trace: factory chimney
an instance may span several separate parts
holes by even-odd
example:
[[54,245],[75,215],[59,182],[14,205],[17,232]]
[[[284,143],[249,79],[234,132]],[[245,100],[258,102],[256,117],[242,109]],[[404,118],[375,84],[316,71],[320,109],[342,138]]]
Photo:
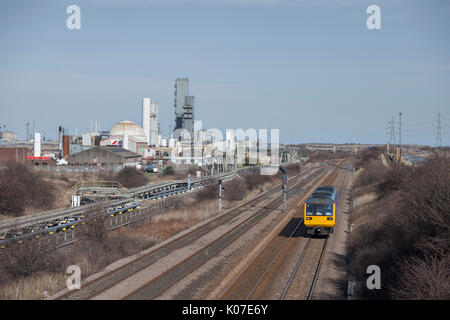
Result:
[[59,154],[58,158],[61,159],[62,157],[62,138],[63,134],[62,132],[62,128],[63,127],[59,126],[59,140],[58,138],[59,146]]

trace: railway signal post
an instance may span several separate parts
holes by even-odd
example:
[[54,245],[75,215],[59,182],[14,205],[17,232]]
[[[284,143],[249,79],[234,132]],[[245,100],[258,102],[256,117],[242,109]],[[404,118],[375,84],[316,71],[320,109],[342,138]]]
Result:
[[219,211],[221,211],[222,205],[222,191],[224,190],[222,186],[222,181],[223,180],[219,179],[219,195],[218,199],[219,205]]
[[284,210],[286,210],[286,201],[287,185],[287,174],[283,174],[282,177],[282,184],[283,198],[284,206]]
[[190,174],[191,173],[188,173],[187,186],[188,192],[190,189],[191,183]]

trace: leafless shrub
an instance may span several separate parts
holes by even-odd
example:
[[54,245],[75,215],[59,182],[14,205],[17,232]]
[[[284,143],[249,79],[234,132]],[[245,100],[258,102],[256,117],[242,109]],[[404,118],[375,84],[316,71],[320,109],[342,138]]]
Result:
[[[380,290],[368,290],[363,288],[360,293],[360,297],[367,298],[415,299],[448,298],[449,286],[448,280],[450,239],[450,159],[443,157],[430,158],[422,167],[413,169],[395,168],[385,175],[392,174],[394,178],[385,176],[382,198],[370,205],[353,211],[359,215],[357,228],[350,234],[347,261],[347,269],[349,273],[362,281],[366,278],[365,269],[370,264],[378,265],[382,271],[382,283],[387,284]],[[394,179],[395,186],[387,184],[390,179]]]
[[375,160],[379,159],[380,155],[383,151],[381,147],[371,147],[373,148],[364,149],[359,153],[358,153],[354,159],[354,163],[355,169],[359,169],[367,166],[368,162],[372,160]]
[[217,184],[211,184],[209,185],[208,185],[203,188],[195,194],[195,198],[200,201],[206,200],[217,199],[218,195],[218,188]]
[[395,285],[390,289],[393,299],[400,299],[429,300],[431,299],[450,300],[450,256],[429,256],[422,259],[414,257],[403,262],[399,265],[397,273],[398,279]]
[[133,188],[141,186],[146,184],[147,183],[147,179],[143,172],[136,169],[137,168],[130,167],[126,167],[117,173],[116,177],[117,181],[127,188]]
[[386,173],[387,169],[382,163],[380,159],[370,159],[366,161],[366,165],[362,171],[359,175],[354,184],[355,188],[369,185],[380,182],[384,177],[385,172]]
[[0,257],[0,270],[3,275],[3,280],[12,280],[29,276],[39,272],[58,272],[62,270],[63,262],[63,257],[57,252],[43,242],[38,245],[39,240],[28,239],[20,243],[11,244],[7,248],[3,249],[2,254]]
[[248,186],[245,180],[241,178],[236,178],[226,183],[224,187],[225,188],[224,195],[224,199],[230,201],[238,201],[243,200],[248,191]]
[[273,180],[274,179],[276,179],[275,176],[271,176],[256,174],[248,174],[244,176],[245,180],[249,190],[253,190],[258,188],[262,186],[263,184]]
[[399,165],[395,165],[389,170],[384,172],[383,181],[377,185],[377,194],[379,199],[383,198],[394,191],[400,190],[411,174],[413,173],[411,168],[405,166]]
[[49,209],[55,198],[55,192],[54,187],[50,183],[43,179],[41,175],[29,169],[29,167],[23,164],[13,162],[9,162],[4,170],[0,171],[0,214],[4,214],[21,215],[24,211],[26,207],[32,207],[40,209]]
[[83,222],[84,224],[78,228],[77,233],[77,237],[82,241],[89,243],[95,242],[96,243],[103,243],[107,237],[108,229],[105,222],[105,214],[104,216],[105,209],[100,205],[94,207],[86,213],[86,217],[87,216]]

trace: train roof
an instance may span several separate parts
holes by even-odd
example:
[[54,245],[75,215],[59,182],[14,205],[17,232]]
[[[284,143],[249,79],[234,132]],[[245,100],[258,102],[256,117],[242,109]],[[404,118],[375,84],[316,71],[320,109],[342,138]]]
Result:
[[327,191],[315,191],[311,194],[313,195],[322,196],[331,196],[336,193],[328,191]]
[[309,197],[306,202],[309,203],[326,203],[330,204],[334,202],[336,198],[337,193],[337,189],[333,187],[329,186],[324,186],[316,189]]
[[323,186],[316,188],[317,189],[313,192],[320,191],[326,191],[337,192],[337,189],[335,187],[329,186]]
[[306,202],[307,203],[316,203],[333,204],[334,202],[335,201],[331,198],[327,197],[316,197],[312,196],[314,197],[309,197]]

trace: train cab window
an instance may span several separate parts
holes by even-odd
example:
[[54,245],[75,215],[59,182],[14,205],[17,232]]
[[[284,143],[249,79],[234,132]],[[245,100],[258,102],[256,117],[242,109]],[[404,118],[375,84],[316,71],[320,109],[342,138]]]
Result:
[[325,215],[328,216],[332,216],[333,214],[333,206],[330,204],[326,205],[324,205],[325,207],[325,213],[326,211]]
[[306,205],[306,215],[311,216],[332,216],[333,214],[333,205],[331,204],[317,204],[311,203]]
[[306,209],[306,214],[310,216],[320,216],[324,215],[324,209],[325,209],[323,204],[307,204]]

